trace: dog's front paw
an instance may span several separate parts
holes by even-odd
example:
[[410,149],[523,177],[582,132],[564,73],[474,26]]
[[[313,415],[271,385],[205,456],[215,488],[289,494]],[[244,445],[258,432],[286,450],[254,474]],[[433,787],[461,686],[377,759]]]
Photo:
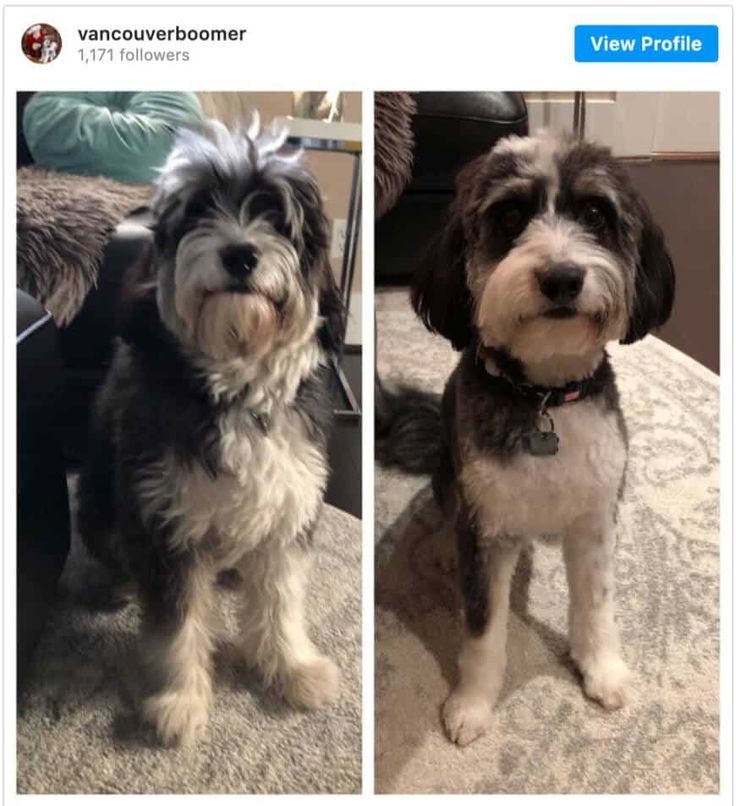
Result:
[[618,656],[612,656],[582,665],[584,691],[588,697],[597,701],[604,707],[611,710],[618,709],[626,705],[630,700],[632,689],[633,676],[623,660]]
[[208,698],[182,690],[166,690],[144,699],[142,710],[143,720],[154,727],[158,740],[167,747],[192,745],[202,732],[208,720],[209,702]]
[[319,655],[295,666],[282,678],[281,685],[285,699],[292,705],[301,708],[314,709],[322,707],[335,699],[339,688],[339,671],[337,667],[329,658]]
[[494,702],[486,696],[475,693],[469,693],[456,688],[444,703],[442,711],[442,718],[448,738],[453,742],[461,746],[467,745],[485,733],[489,729],[492,719]]

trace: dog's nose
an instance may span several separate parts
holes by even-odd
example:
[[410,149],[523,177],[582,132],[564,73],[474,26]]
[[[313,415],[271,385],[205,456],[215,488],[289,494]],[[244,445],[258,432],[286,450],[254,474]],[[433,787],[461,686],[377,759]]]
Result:
[[538,277],[539,286],[542,293],[551,301],[561,304],[567,304],[571,302],[579,295],[583,285],[584,275],[583,270],[576,266],[568,264],[562,264],[553,266]]
[[257,255],[255,250],[249,245],[242,244],[238,245],[229,245],[220,250],[220,258],[224,268],[230,275],[236,279],[242,280],[250,274],[256,266],[257,260]]

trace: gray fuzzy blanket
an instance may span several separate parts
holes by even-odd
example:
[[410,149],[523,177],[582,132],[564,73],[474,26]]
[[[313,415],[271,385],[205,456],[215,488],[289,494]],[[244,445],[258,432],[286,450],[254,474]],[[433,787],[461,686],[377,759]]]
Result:
[[127,184],[103,177],[89,177],[53,172],[33,166],[20,169],[17,176],[17,286],[41,302],[52,314],[58,325],[68,324],[81,308],[87,294],[96,283],[99,265],[110,233],[130,211],[146,204],[150,191],[147,185]]

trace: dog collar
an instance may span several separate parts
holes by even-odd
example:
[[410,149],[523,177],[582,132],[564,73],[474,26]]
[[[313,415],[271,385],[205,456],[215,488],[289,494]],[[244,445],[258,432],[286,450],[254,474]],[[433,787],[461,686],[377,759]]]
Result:
[[570,382],[563,387],[547,387],[525,383],[518,384],[501,374],[502,379],[508,382],[517,392],[543,410],[577,402],[589,396],[592,388],[592,377],[577,381]]
[[536,412],[535,421],[527,431],[521,435],[520,445],[527,454],[536,457],[546,457],[555,456],[560,448],[560,438],[555,429],[555,425],[549,409],[580,401],[603,390],[607,376],[610,372],[605,356],[591,376],[571,382],[561,387],[549,387],[529,383],[524,376],[523,365],[506,351],[480,345],[475,359],[483,364],[482,370],[487,378],[491,378],[506,385],[532,405]]
[[601,385],[597,377],[597,371],[583,379],[572,381],[561,387],[552,387],[532,384],[525,380],[520,363],[505,351],[495,348],[481,347],[479,351],[479,359],[482,363],[487,375],[505,382],[512,387],[514,391],[531,403],[541,412],[557,407],[582,400],[601,390]]

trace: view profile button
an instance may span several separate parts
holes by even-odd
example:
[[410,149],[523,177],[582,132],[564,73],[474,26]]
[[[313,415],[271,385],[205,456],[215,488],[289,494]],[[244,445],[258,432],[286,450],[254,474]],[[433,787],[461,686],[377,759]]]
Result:
[[664,25],[658,26],[636,25],[629,26],[617,25],[577,25],[575,29],[575,61],[580,62],[718,62],[718,27],[714,25]]

